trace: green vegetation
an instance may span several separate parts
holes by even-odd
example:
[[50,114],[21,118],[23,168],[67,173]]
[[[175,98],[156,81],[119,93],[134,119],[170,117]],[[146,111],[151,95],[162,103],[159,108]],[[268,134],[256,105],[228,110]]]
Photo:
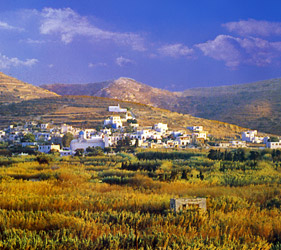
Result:
[[35,135],[31,133],[27,133],[27,134],[23,136],[22,142],[35,142]]
[[[230,151],[184,151],[164,150],[152,151],[146,150],[138,151],[135,155],[123,152],[113,156],[99,153],[99,149],[87,148],[94,156],[59,157],[55,155],[47,155],[12,157],[0,156],[0,169],[0,249],[7,249],[211,249],[280,249],[281,235],[281,167],[280,152],[276,150],[251,151],[247,150],[233,150],[230,154],[244,157],[237,159],[212,159],[216,156],[229,155]],[[176,197],[207,197],[207,212],[196,210],[188,210],[175,214],[169,209],[170,199]],[[257,152],[258,158],[251,152]]]
[[73,134],[69,132],[67,132],[62,138],[62,143],[63,147],[69,147],[70,145],[70,143],[74,138]]

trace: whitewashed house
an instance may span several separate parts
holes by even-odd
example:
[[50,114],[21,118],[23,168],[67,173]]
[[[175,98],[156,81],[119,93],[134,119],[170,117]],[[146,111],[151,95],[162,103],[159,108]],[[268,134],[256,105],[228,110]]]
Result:
[[104,126],[108,125],[112,125],[112,128],[116,129],[121,128],[122,128],[122,124],[123,126],[120,116],[111,116],[110,118],[105,120],[104,122]]
[[176,138],[176,142],[177,141],[179,146],[182,147],[184,147],[191,143],[192,139],[190,135],[186,135],[184,136],[180,136]]
[[52,145],[39,145],[38,147],[38,151],[42,153],[49,153],[52,151],[50,150],[55,150],[60,151],[60,145],[50,144]]
[[242,132],[242,141],[251,142],[253,142],[255,137],[256,135],[257,137],[257,130],[250,130],[252,131],[248,131]]
[[159,123],[154,125],[154,130],[156,130],[158,132],[162,133],[166,133],[166,132],[168,129],[168,125],[167,124]]
[[207,138],[207,132],[205,131],[197,130],[199,131],[194,131],[192,134],[193,139],[202,139],[206,140]]
[[125,108],[121,108],[119,104],[116,106],[109,106],[108,109],[109,112],[126,113],[127,111],[127,109]]
[[40,140],[45,141],[51,140],[51,136],[50,133],[44,132],[39,132],[34,134],[35,136],[35,140],[38,141]]
[[265,143],[267,148],[274,149],[280,149],[281,147],[281,141],[279,138],[279,141],[275,142],[271,142],[270,139],[270,137],[265,137],[264,143]]

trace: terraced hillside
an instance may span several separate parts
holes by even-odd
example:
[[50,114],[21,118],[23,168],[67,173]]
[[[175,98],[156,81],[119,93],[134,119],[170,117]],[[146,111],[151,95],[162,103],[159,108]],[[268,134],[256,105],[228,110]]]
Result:
[[222,121],[257,130],[281,135],[281,79],[276,79],[246,84],[205,88],[201,88],[189,89],[183,92],[171,92],[155,88],[128,78],[118,78],[120,79],[110,82],[86,84],[64,85],[63,88],[59,85],[52,85],[47,88],[59,94],[71,92],[71,94],[81,94],[106,97],[142,103],[170,110],[203,118]]
[[59,95],[55,93],[27,83],[21,81],[17,79],[6,75],[1,72],[0,73],[0,103],[4,103],[19,102],[19,101],[32,99],[39,98],[52,97],[57,96]]
[[208,88],[202,88],[186,90],[182,93],[178,93],[180,97],[177,105],[170,109],[190,114],[209,119],[213,119],[235,124],[260,130],[264,132],[273,133],[281,135],[281,79],[271,79],[273,80],[262,81],[254,83],[228,86],[224,86]]
[[160,122],[167,123],[170,128],[175,130],[180,129],[186,129],[186,127],[196,125],[202,125],[211,134],[216,137],[222,138],[225,137],[231,137],[235,138],[240,136],[241,131],[246,130],[238,126],[216,121],[212,121],[200,118],[197,118],[187,114],[181,114],[167,110],[132,102],[126,102],[107,98],[83,96],[66,96],[62,97],[46,98],[35,100],[30,100],[19,103],[15,103],[7,105],[0,105],[0,123],[2,128],[13,122],[25,121],[31,119],[41,119],[44,121],[52,121],[55,123],[66,123],[81,127],[95,127],[103,125],[103,120],[112,114],[107,111],[109,105],[115,105],[120,104],[120,106],[130,109],[136,117],[140,125],[145,126],[151,126],[156,123]]

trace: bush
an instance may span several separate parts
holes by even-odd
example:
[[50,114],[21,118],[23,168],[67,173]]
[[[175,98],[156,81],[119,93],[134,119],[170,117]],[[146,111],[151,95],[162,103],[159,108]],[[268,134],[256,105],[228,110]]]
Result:
[[37,160],[39,164],[49,164],[51,161],[51,157],[47,155],[43,154],[39,155],[36,157],[36,161]]

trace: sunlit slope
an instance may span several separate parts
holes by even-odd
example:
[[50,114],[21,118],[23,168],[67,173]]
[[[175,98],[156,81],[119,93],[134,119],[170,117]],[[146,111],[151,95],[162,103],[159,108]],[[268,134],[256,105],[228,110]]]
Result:
[[47,90],[21,81],[15,78],[6,75],[0,72],[0,103],[4,103],[19,102],[19,101],[32,99],[39,98],[52,97],[57,96],[59,95],[55,93]]
[[29,119],[41,119],[44,121],[52,121],[55,123],[66,123],[82,127],[90,127],[103,125],[103,120],[113,114],[107,111],[109,105],[115,105],[120,104],[120,106],[131,110],[136,117],[140,125],[147,126],[151,126],[159,122],[167,123],[170,128],[175,130],[180,129],[184,129],[188,126],[201,125],[211,134],[217,137],[234,137],[239,136],[244,129],[238,126],[216,121],[207,120],[201,118],[197,118],[187,114],[181,114],[167,110],[132,102],[126,102],[114,99],[97,97],[79,96],[63,96],[65,97],[46,98],[35,100],[24,101],[20,103],[16,103],[8,105],[0,105],[1,127],[6,126],[9,122],[20,121],[25,121]]

